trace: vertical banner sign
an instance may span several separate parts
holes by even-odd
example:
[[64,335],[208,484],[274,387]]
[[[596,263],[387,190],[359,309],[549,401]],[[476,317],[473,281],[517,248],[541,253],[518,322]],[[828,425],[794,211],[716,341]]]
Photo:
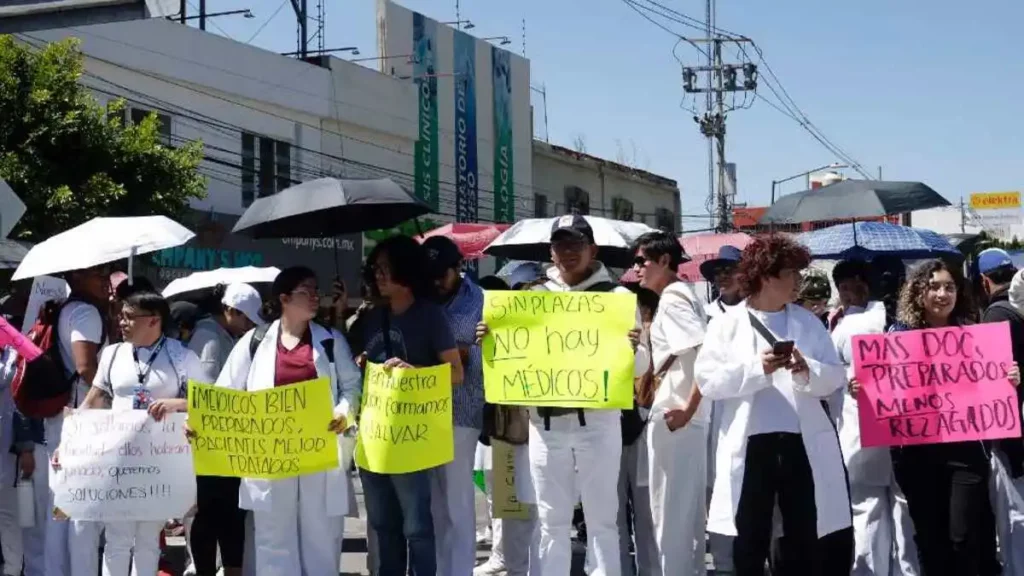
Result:
[[515,472],[515,446],[492,438],[492,490],[493,514],[495,518],[505,519],[524,520],[528,519],[530,511],[527,504],[520,503],[516,495]]
[[416,58],[413,67],[414,81],[418,88],[418,138],[415,144],[415,195],[427,204],[436,212],[439,208],[439,156],[437,94],[437,82],[435,56],[437,24],[421,14],[413,12],[413,45]]
[[1019,437],[1020,429],[1018,396],[1007,375],[1013,363],[1008,322],[961,327],[920,330],[854,337],[853,344],[855,376],[861,387],[857,398],[862,446],[897,446],[1011,438]]
[[476,223],[478,214],[478,174],[475,69],[475,39],[467,33],[455,30],[453,48],[455,96],[455,153],[457,194],[456,195],[456,222]]
[[196,487],[191,448],[184,429],[185,414],[169,414],[160,422],[155,422],[144,410],[82,410],[65,419],[60,440],[60,469],[49,474],[49,485],[54,494],[54,505],[62,514],[76,520],[101,521],[160,521],[182,517],[195,503]]
[[485,397],[488,402],[498,404],[576,408],[631,408],[633,404],[634,354],[627,336],[636,322],[636,298],[634,294],[612,293],[521,291],[487,291],[482,317],[490,329],[482,344]]
[[494,154],[494,221],[510,223],[515,221],[513,151],[512,103],[512,80],[510,52],[491,46],[492,61]]
[[333,401],[329,379],[323,378],[259,391],[239,391],[190,381],[188,393],[190,424],[196,435],[194,441],[195,467],[197,475],[269,479],[289,478],[339,468],[338,436],[327,428],[333,416]]
[[454,457],[451,369],[447,364],[425,368],[387,369],[380,365],[368,362],[366,366],[356,452],[356,462],[361,469],[383,474],[400,474],[429,469],[452,461]]

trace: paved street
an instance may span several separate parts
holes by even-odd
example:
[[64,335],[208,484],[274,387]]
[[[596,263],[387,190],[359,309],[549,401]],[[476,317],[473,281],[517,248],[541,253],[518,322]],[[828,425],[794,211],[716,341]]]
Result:
[[[368,576],[367,564],[366,523],[366,515],[361,486],[357,477],[355,481],[356,497],[360,514],[360,518],[346,518],[342,558],[341,559],[341,576]],[[585,547],[573,541],[573,567],[571,576],[581,576],[585,574],[583,567],[585,556]],[[179,538],[168,541],[173,548],[169,553],[176,561],[177,575],[183,570],[184,554],[184,538]],[[486,508],[487,502],[483,494],[476,491],[477,531],[482,530],[487,524]],[[489,554],[489,544],[478,545],[477,564],[484,562]],[[709,556],[708,561],[709,576],[713,574]]]

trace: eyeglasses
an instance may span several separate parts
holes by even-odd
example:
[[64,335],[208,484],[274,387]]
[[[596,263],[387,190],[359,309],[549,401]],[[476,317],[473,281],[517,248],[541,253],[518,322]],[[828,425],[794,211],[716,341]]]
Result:
[[633,267],[640,268],[645,268],[649,260],[643,256],[636,256],[633,261]]
[[301,295],[305,297],[310,300],[318,300],[322,297],[316,289],[311,290],[307,288],[299,288],[292,291],[292,295]]
[[119,315],[120,319],[126,322],[131,322],[138,319],[145,318],[154,317],[154,314],[144,313],[127,313],[122,311]]

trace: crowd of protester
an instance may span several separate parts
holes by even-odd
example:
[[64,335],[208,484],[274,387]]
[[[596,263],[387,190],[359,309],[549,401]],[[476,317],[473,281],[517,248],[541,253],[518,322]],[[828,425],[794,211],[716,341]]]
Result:
[[[196,506],[182,521],[190,556],[189,575],[324,576],[338,574],[345,518],[357,514],[354,479],[361,481],[368,526],[368,571],[376,576],[569,575],[573,559],[572,537],[585,541],[586,571],[601,576],[690,576],[707,573],[709,560],[716,574],[965,576],[1024,575],[1024,441],[1020,438],[894,447],[861,447],[852,345],[855,336],[1008,321],[1015,362],[1006,379],[1017,387],[1024,350],[1024,278],[1003,250],[987,249],[978,258],[981,292],[976,299],[959,263],[928,259],[909,269],[897,258],[839,262],[829,274],[811,268],[808,250],[783,234],[758,237],[741,250],[728,245],[699,268],[716,295],[709,303],[675,273],[686,257],[676,237],[656,231],[636,239],[633,266],[640,284],[624,287],[602,263],[591,226],[580,216],[557,218],[551,234],[550,266],[524,262],[506,275],[473,279],[462,273],[464,260],[451,239],[393,237],[378,243],[365,261],[361,307],[346,311],[347,293],[339,283],[324,291],[312,269],[288,267],[273,282],[266,300],[249,284],[221,286],[196,301],[168,303],[147,280],[93,268],[65,274],[72,293],[55,320],[64,373],[76,383],[68,409],[146,410],[156,420],[185,410],[189,379],[243,391],[264,390],[319,378],[329,379],[334,404],[329,430],[346,435],[357,422],[366,361],[393,367],[451,366],[454,459],[441,467],[402,475],[338,469],[282,480],[199,476]],[[492,494],[488,431],[492,406],[485,404],[481,342],[490,330],[483,321],[484,289],[567,292],[633,292],[638,300],[632,329],[621,336],[634,350],[634,410],[542,408],[528,410],[528,442],[514,447],[516,496],[529,510],[524,518],[491,520],[491,557],[478,566],[474,470],[484,468],[486,493]],[[0,548],[5,576],[151,576],[159,573],[166,522],[95,522],[56,515],[47,477],[59,469],[62,415],[40,421],[20,414],[11,399],[12,351],[6,348],[0,358]],[[20,480],[34,485],[36,518],[32,528],[19,528],[15,484]],[[1,304],[6,319],[20,327],[27,287],[18,284]]]

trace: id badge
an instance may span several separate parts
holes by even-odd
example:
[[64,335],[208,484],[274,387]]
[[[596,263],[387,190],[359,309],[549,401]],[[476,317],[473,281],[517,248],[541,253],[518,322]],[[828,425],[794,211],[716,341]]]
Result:
[[140,410],[148,410],[152,402],[152,396],[150,391],[144,386],[135,386],[133,393],[133,409]]

